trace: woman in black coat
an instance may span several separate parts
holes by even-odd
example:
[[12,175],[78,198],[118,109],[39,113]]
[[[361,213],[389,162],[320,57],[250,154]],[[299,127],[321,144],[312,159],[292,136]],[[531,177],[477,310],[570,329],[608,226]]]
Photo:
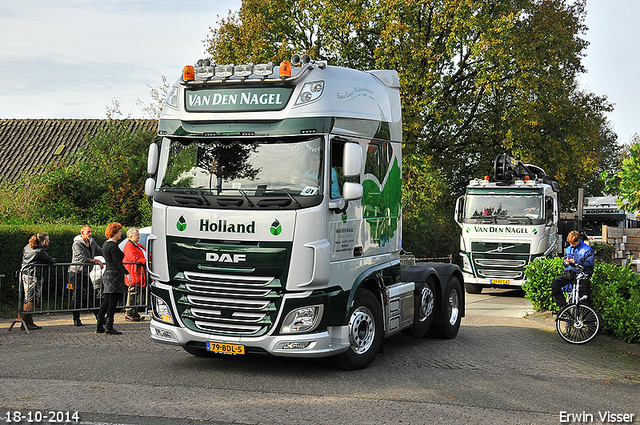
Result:
[[118,301],[121,298],[125,288],[124,280],[125,276],[130,279],[129,273],[123,264],[124,253],[119,248],[117,244],[122,235],[122,225],[119,223],[111,223],[106,227],[105,235],[108,239],[104,244],[102,248],[102,253],[105,259],[106,269],[103,275],[103,290],[104,296],[97,317],[97,333],[116,334],[122,334],[113,328],[114,316]]

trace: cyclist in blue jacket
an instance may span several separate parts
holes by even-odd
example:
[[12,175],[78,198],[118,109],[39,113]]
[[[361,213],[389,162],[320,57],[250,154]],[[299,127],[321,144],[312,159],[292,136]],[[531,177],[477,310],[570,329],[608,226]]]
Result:
[[580,270],[574,265],[579,265],[583,267],[584,271],[588,278],[580,281],[580,295],[585,295],[590,296],[590,280],[588,279],[593,273],[594,267],[594,253],[591,247],[586,244],[579,236],[578,231],[571,231],[566,238],[570,245],[565,250],[565,256],[564,260],[565,268],[564,273],[554,279],[551,285],[552,289],[552,293],[560,311],[567,303],[562,288],[566,286],[574,283],[576,277]]

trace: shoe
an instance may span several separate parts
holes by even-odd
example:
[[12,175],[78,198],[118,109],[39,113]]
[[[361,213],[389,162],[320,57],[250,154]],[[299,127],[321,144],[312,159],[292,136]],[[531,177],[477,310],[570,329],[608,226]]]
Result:
[[113,328],[113,319],[111,318],[106,318],[105,321],[105,334],[115,335],[119,335],[123,333],[118,331]]
[[125,321],[128,322],[138,322],[142,320],[138,317],[127,315],[125,315]]
[[79,318],[78,319],[74,319],[73,322],[74,322],[74,326],[83,326],[83,324]]
[[103,325],[104,321],[105,320],[99,320],[101,319],[97,318],[97,325],[96,330],[95,332],[99,334],[104,333],[105,333],[105,329]]
[[[42,327],[37,325],[33,322],[33,317],[30,315],[24,314],[22,317],[26,325],[28,330],[35,330],[42,329]],[[21,325],[21,329],[23,328]]]

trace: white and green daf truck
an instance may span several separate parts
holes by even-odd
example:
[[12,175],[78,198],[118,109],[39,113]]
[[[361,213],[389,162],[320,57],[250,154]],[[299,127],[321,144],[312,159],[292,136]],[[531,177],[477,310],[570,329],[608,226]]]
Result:
[[281,64],[215,65],[206,60],[185,68],[182,77],[171,87],[158,127],[159,143],[152,144],[149,154],[149,174],[145,190],[153,200],[152,232],[148,243],[153,315],[150,326],[153,341],[180,346],[195,356],[267,354],[294,357],[334,357],[343,369],[356,369],[368,366],[381,348],[382,340],[401,331],[420,337],[429,333],[444,338],[456,337],[464,311],[463,275],[457,265],[420,263],[401,268],[401,210],[402,128],[399,77],[395,71],[359,71],[313,61],[306,55]]
[[458,198],[455,211],[455,218],[461,229],[460,245],[465,289],[468,293],[477,294],[485,287],[520,287],[525,281],[524,267],[537,258],[556,256],[562,249],[562,240],[558,231],[559,215],[558,197],[559,187],[557,182],[546,179],[546,173],[539,167],[518,161],[503,153],[494,160],[494,176],[492,180],[488,178],[471,180],[466,189],[465,195]]

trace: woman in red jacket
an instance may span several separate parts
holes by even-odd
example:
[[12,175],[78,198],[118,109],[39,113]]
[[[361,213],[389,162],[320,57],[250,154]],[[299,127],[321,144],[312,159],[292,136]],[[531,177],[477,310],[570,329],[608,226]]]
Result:
[[[146,287],[146,275],[144,263],[146,265],[145,248],[139,243],[140,237],[138,228],[130,228],[127,232],[128,239],[123,248],[125,268],[129,271],[132,281],[126,280],[125,283],[128,287],[127,306],[139,306],[144,305],[144,287]],[[143,320],[135,307],[131,307],[125,310],[125,321],[136,322]],[[136,264],[127,264],[129,263],[138,263]]]

